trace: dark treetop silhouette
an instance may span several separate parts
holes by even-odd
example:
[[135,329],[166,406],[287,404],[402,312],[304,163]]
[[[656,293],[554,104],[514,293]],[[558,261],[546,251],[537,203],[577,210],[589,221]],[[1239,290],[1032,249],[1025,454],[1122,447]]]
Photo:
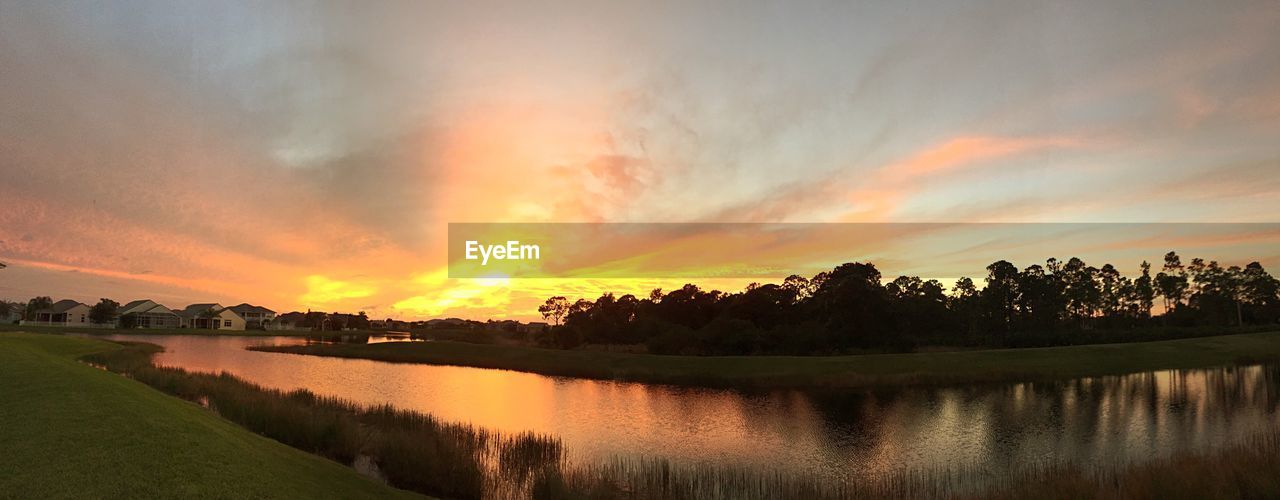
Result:
[[[1021,270],[1003,259],[990,265],[981,290],[970,278],[959,278],[949,294],[939,281],[901,276],[883,285],[880,272],[871,263],[847,263],[809,278],[793,275],[780,284],[752,284],[739,294],[703,290],[692,284],[667,293],[655,289],[647,298],[606,294],[593,301],[580,299],[570,304],[563,296],[551,297],[539,310],[546,319],[565,322],[539,339],[544,345],[569,349],[584,344],[645,344],[651,353],[713,355],[742,354],[826,354],[868,350],[910,351],[921,345],[1017,347],[1139,340],[1197,334],[1167,327],[1228,327],[1275,324],[1280,317],[1280,283],[1258,263],[1226,267],[1197,258],[1185,266],[1175,252],[1167,253],[1161,270],[1153,277],[1150,263],[1142,262],[1140,276],[1130,279],[1108,263],[1097,269],[1074,257],[1064,262],[1052,258]],[[1152,317],[1156,298],[1161,298],[1162,314]]]

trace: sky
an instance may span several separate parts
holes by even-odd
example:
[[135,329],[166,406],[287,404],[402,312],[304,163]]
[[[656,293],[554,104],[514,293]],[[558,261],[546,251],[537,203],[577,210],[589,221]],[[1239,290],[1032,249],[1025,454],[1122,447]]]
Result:
[[[256,303],[278,310],[364,310],[374,317],[536,318],[536,305],[549,295],[594,296],[603,290],[642,293],[671,279],[450,279],[446,270],[448,223],[472,222],[1278,222],[1280,201],[1280,9],[1274,1],[1182,2],[1178,1],[692,2],[341,2],[0,0],[0,263],[0,298],[154,299],[174,308],[193,302]],[[890,276],[914,265],[904,256],[881,270]],[[972,276],[983,276],[986,255],[974,255]],[[746,281],[725,279],[705,284],[731,290]],[[828,265],[867,257],[853,250]]]

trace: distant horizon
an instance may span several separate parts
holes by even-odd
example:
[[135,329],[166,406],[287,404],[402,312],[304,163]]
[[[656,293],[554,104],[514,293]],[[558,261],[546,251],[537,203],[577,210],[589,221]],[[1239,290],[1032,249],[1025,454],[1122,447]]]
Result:
[[[732,280],[716,279],[703,280],[669,279],[655,281],[669,284],[645,289],[611,288],[605,283],[600,283],[601,290],[598,294],[574,296],[570,293],[559,292],[553,287],[543,287],[547,293],[542,300],[555,296],[563,296],[572,302],[578,299],[594,300],[605,293],[616,296],[632,295],[643,298],[656,288],[666,292],[688,285],[694,285],[705,291],[718,291],[730,294],[746,291],[751,285],[782,284],[789,275],[798,275],[806,279],[814,276],[793,273],[770,280],[751,279],[738,288],[706,286],[707,281],[725,283]],[[485,322],[493,321],[542,322],[547,320],[535,310],[539,304],[534,304],[532,312],[515,315],[492,317],[466,317],[453,315],[409,318],[377,315],[360,309],[344,310],[340,309],[300,308],[277,309],[272,306],[243,301],[226,304],[214,302],[228,308],[243,304],[265,307],[274,311],[277,316],[290,313],[320,312],[327,314],[357,314],[364,311],[369,320],[392,320],[410,322],[456,319],[468,321]],[[947,295],[952,295],[957,281],[966,277],[981,285],[986,276],[986,268],[967,276],[945,277],[917,276],[896,273],[879,267],[874,261],[864,261],[875,266],[882,273],[881,284],[886,285],[899,277],[913,277],[925,280],[937,280],[942,284]],[[55,302],[68,299],[92,306],[104,298],[118,301],[122,305],[135,300],[152,300],[170,309],[181,310],[162,301],[147,297],[124,300],[117,300],[111,297],[101,297],[91,300],[47,294],[38,294],[34,297],[48,296]],[[1184,265],[1190,264],[1194,258],[1219,264],[1224,268],[1234,266],[1243,267],[1249,263],[1261,262],[1261,259],[1246,259],[1242,261],[1224,261],[1211,257],[1179,253]],[[1098,267],[1107,264],[1115,265],[1120,277],[1133,278],[1141,274],[1139,266],[1135,264],[1132,269],[1112,262],[1084,262],[1087,266]],[[1057,258],[1051,257],[1042,261],[1026,263],[1011,262],[1018,269],[1045,264],[1048,259],[1052,258],[1061,263],[1075,257]],[[1162,261],[1158,258],[1144,260],[1151,265],[1153,275],[1160,270]],[[1167,312],[1158,302],[1152,310],[1153,315]],[[33,297],[21,299],[0,299],[24,304]],[[197,301],[183,304],[188,305],[210,303]],[[602,282],[619,280],[594,280]],[[1264,269],[1272,269],[1264,264]]]

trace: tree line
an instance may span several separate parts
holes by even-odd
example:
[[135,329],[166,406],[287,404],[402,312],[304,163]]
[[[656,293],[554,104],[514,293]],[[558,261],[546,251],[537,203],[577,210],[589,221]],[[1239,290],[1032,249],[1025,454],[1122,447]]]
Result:
[[[846,263],[808,278],[793,274],[779,284],[752,284],[737,294],[703,289],[691,283],[669,293],[657,288],[646,297],[607,293],[594,300],[551,297],[538,310],[554,327],[538,340],[549,347],[574,348],[584,344],[643,344],[651,353],[707,355],[752,354],[829,354],[861,351],[910,351],[924,345],[991,347],[1018,347],[1140,340],[1202,334],[1208,329],[1273,324],[1280,320],[1280,283],[1256,261],[1241,268],[1195,258],[1185,265],[1175,251],[1167,253],[1158,272],[1145,260],[1134,278],[1123,275],[1114,265],[1090,266],[1077,257],[1064,261],[1053,259],[1021,269],[1004,259],[987,266],[982,288],[970,278],[960,278],[949,291],[940,281],[904,275],[885,282],[873,263]],[[1152,316],[1158,302],[1161,314]]]

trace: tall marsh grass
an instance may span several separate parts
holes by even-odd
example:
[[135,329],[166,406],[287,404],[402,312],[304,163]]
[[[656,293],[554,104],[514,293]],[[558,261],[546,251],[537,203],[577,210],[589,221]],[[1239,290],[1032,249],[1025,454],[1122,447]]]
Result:
[[321,396],[305,390],[283,391],[261,387],[225,373],[209,374],[152,365],[150,356],[160,349],[150,344],[124,343],[126,348],[88,356],[84,361],[128,376],[167,393],[203,404],[227,419],[272,439],[349,465],[364,459],[376,465],[379,477],[396,487],[445,498],[626,499],[731,499],[992,498],[1208,498],[1280,498],[1280,429],[1224,450],[1119,466],[1035,465],[1000,474],[974,468],[961,467],[935,471],[904,470],[870,481],[835,481],[784,471],[710,464],[679,464],[660,458],[617,458],[598,464],[573,464],[557,437],[527,433],[511,435],[469,426],[442,422],[428,414],[398,409],[388,405],[364,406],[343,399]]

